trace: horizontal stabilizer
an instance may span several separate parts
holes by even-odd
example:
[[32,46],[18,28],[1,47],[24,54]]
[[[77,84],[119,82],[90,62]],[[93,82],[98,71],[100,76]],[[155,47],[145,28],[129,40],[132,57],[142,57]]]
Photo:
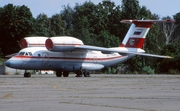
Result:
[[138,23],[142,22],[145,23],[145,22],[158,23],[165,23],[169,22],[170,23],[175,21],[173,20],[167,19],[169,20],[122,20],[121,23],[131,23],[140,22]]

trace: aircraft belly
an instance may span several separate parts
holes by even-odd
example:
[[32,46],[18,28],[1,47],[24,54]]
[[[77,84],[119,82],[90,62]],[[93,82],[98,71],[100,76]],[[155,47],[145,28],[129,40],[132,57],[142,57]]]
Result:
[[85,70],[99,70],[105,67],[103,66],[105,65],[100,64],[90,63],[80,63],[82,62],[77,63],[73,62],[75,63],[71,62],[68,62],[64,63],[60,65],[59,66],[60,71],[61,70],[70,71]]
[[95,70],[99,70],[105,67],[103,66],[105,65],[94,63],[83,63],[82,65],[82,69],[85,70],[93,70],[91,71]]
[[81,70],[82,63],[76,63],[70,62],[66,62],[58,65],[58,69],[65,71],[71,71],[69,72],[77,70]]

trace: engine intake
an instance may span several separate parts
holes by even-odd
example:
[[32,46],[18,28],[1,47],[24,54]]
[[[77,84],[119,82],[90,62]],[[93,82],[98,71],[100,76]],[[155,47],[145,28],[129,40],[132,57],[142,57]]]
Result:
[[60,37],[52,37],[46,40],[45,44],[46,48],[50,51],[59,52],[71,51],[74,50],[75,46],[79,45],[83,45],[83,42],[80,40],[76,38],[67,36],[64,36]]
[[23,48],[32,47],[45,47],[45,41],[49,38],[45,37],[26,37],[22,39],[21,39],[19,43],[20,46],[23,50]]

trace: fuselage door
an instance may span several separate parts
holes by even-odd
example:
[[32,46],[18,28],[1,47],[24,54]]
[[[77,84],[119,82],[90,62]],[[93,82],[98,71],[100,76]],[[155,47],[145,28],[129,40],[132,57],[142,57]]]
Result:
[[48,53],[47,52],[43,52],[42,55],[42,67],[44,67],[48,66],[49,58]]

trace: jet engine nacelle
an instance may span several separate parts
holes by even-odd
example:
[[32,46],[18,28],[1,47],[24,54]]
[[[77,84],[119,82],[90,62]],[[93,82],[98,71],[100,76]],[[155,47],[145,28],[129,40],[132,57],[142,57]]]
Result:
[[26,37],[22,39],[21,39],[19,43],[20,46],[23,50],[23,48],[32,47],[45,47],[45,41],[49,38],[45,37]]
[[50,51],[59,52],[71,51],[74,50],[75,46],[79,45],[83,45],[83,42],[82,41],[78,39],[73,37],[63,36],[61,37],[52,37],[46,40],[45,44],[46,48]]

